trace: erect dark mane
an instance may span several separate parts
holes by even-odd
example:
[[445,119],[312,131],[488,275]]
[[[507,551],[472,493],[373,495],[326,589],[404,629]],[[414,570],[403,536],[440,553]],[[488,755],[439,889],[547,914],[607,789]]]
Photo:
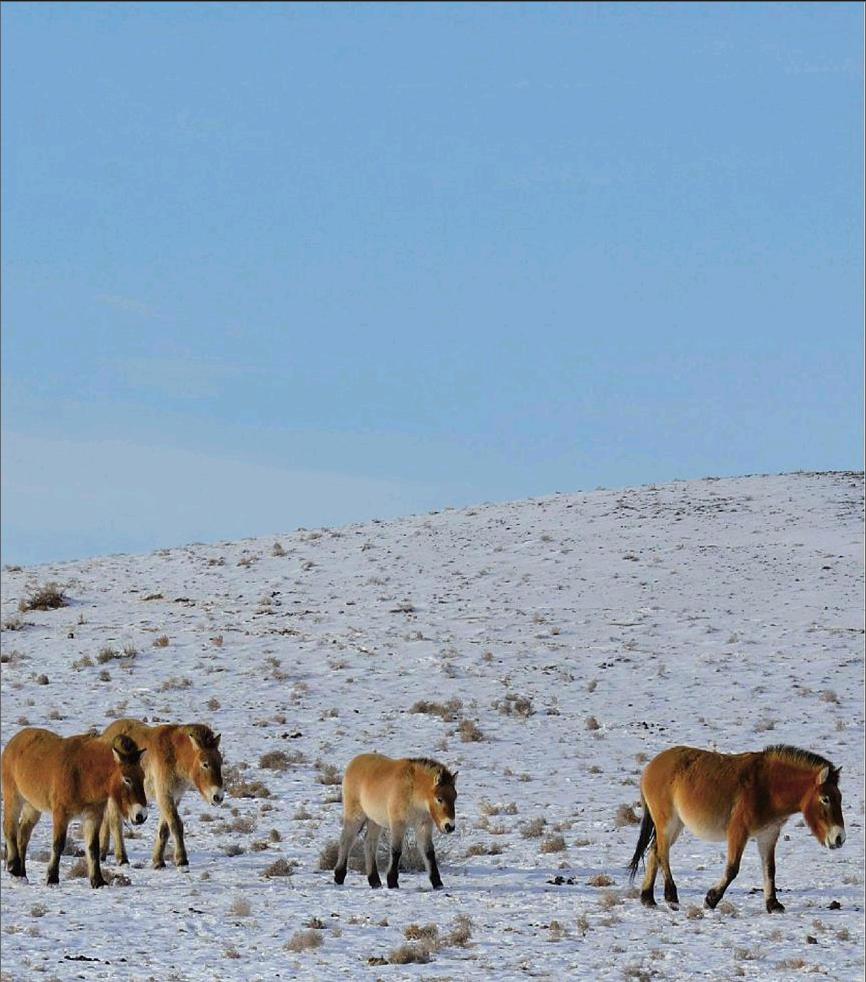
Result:
[[812,752],[788,745],[779,744],[766,747],[764,753],[788,762],[818,769],[825,767],[830,769],[830,781],[838,780],[838,769],[827,759]]
[[184,728],[199,744],[202,748],[211,749],[217,746],[216,736],[212,730],[207,725],[201,724],[187,724]]
[[437,781],[440,785],[454,785],[455,781],[455,775],[443,764],[430,758],[422,757],[424,758],[408,758],[412,763],[417,764],[431,771],[436,775]]

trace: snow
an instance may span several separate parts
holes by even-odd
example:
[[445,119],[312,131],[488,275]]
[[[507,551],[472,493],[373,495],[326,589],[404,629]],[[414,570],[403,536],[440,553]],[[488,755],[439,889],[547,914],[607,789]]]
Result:
[[[4,979],[526,978],[781,979],[810,974],[836,979],[864,978],[864,673],[863,474],[834,472],[719,479],[557,496],[357,525],[29,568],[3,571],[2,743],[27,722],[71,735],[121,716],[212,724],[220,732],[230,774],[267,786],[269,798],[228,797],[219,809],[188,793],[182,804],[191,868],[149,869],[156,815],[129,842],[129,882],[93,892],[84,878],[68,878],[75,859],[63,857],[59,887],[44,886],[51,822],[45,815],[31,840],[28,883],[2,875],[2,967]],[[719,910],[703,911],[703,895],[723,871],[724,847],[683,834],[671,853],[682,906],[644,910],[624,872],[636,844],[637,828],[618,819],[630,807],[638,814],[641,761],[680,743],[737,752],[784,742],[812,750],[840,765],[848,842],[836,853],[822,849],[795,815],[785,828],[777,853],[777,883],[786,914],[765,914],[757,849],[752,843]],[[445,889],[434,894],[424,873],[402,873],[400,891],[370,891],[363,874],[351,869],[341,889],[318,867],[320,851],[340,833],[339,787],[318,783],[322,764],[342,768],[356,753],[374,750],[396,756],[434,756],[458,771],[457,833],[435,837]],[[403,943],[407,926],[435,924],[446,941],[459,914],[472,918],[468,945],[442,944],[427,964],[380,964]],[[18,614],[18,603],[34,584],[62,583],[70,607]],[[282,772],[258,766],[262,755],[275,749],[304,756]],[[410,710],[419,699],[443,704],[462,700],[452,720]],[[323,938],[318,948],[287,951],[286,942],[305,929]],[[297,865],[293,876],[265,879],[262,871],[281,856]],[[478,724],[484,739],[465,743],[457,730],[463,718]],[[134,647],[136,656],[97,660],[101,650]],[[564,851],[542,851],[548,835],[564,838]],[[545,821],[541,838],[522,834],[537,817]]]

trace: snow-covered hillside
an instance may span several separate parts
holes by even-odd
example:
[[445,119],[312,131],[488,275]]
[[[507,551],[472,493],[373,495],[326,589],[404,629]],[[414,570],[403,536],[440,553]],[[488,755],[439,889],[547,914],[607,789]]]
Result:
[[[65,856],[58,888],[44,886],[51,817],[44,816],[30,844],[29,884],[2,875],[2,967],[4,979],[540,978],[637,979],[864,977],[864,711],[863,474],[807,474],[689,482],[558,496],[333,529],[301,530],[260,539],[3,571],[2,744],[28,722],[71,735],[121,716],[210,723],[222,733],[231,793],[220,809],[188,794],[183,803],[190,870],[148,868],[156,815],[128,843],[132,865],[107,889],[93,891]],[[788,913],[765,914],[758,854],[753,843],[720,909],[703,911],[703,895],[722,873],[725,847],[683,835],[671,854],[682,908],[643,909],[623,871],[635,848],[642,763],[664,748],[681,743],[735,752],[786,742],[820,753],[841,767],[848,841],[838,853],[822,849],[797,817],[788,823],[777,853],[779,895]],[[342,889],[319,866],[321,852],[339,835],[339,786],[328,782],[358,752],[435,756],[458,771],[457,834],[436,839],[445,890],[433,894],[423,873],[403,873],[400,891],[371,891],[362,873],[351,871]],[[19,600],[50,580],[61,585],[71,605],[54,611],[18,613]],[[408,927],[415,953],[429,951],[429,964],[394,964]],[[267,878],[263,873],[282,857],[295,873]],[[422,927],[437,925],[440,943],[425,946]]]

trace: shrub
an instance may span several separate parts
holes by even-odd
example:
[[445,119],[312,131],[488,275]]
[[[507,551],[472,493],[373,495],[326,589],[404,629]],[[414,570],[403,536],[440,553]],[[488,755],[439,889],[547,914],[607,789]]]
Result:
[[409,712],[419,714],[426,714],[439,716],[443,721],[450,722],[454,721],[457,717],[462,709],[463,703],[459,698],[454,697],[450,699],[445,703],[440,703],[423,700],[418,700],[411,708]]
[[431,923],[426,925],[410,924],[404,930],[404,935],[408,941],[424,941],[434,943],[438,940],[439,930],[435,924]]
[[545,818],[539,816],[524,823],[520,828],[520,833],[523,838],[540,838],[547,823]]
[[401,965],[416,963],[421,964],[429,963],[432,959],[432,954],[428,946],[423,944],[415,944],[410,943],[401,945],[390,952],[388,956],[388,963],[392,964]]
[[228,910],[229,915],[237,917],[247,917],[251,915],[252,909],[250,902],[245,897],[237,897],[230,906]]
[[484,735],[476,723],[468,719],[463,719],[459,725],[458,730],[462,742],[479,742],[484,740]]
[[170,641],[167,635],[163,634],[156,638],[153,642],[153,647],[162,648],[169,646]]
[[445,944],[458,947],[466,947],[469,943],[472,933],[472,924],[471,917],[465,914],[461,914],[456,917],[454,926],[445,939]]
[[63,593],[61,588],[54,581],[44,585],[34,587],[27,597],[23,598],[19,604],[19,612],[27,612],[36,610],[46,611],[68,606],[69,601]]
[[265,878],[288,877],[293,875],[297,867],[297,862],[293,860],[289,861],[281,857],[267,867],[262,874]]
[[544,838],[539,849],[543,853],[552,853],[566,851],[566,844],[564,838],[561,834],[553,834]]
[[525,719],[534,714],[534,710],[531,698],[509,693],[504,698],[504,700],[495,702],[494,706],[501,714],[509,716],[515,716]]
[[322,946],[324,942],[324,937],[320,931],[310,929],[296,932],[286,944],[285,949],[290,952],[299,953],[309,950],[315,950]]
[[621,804],[617,810],[615,818],[615,824],[617,828],[632,825],[639,825],[641,820],[630,805],[626,804]]
[[318,783],[328,786],[338,785],[342,784],[342,772],[334,765],[320,762],[316,764],[319,771],[317,778]]

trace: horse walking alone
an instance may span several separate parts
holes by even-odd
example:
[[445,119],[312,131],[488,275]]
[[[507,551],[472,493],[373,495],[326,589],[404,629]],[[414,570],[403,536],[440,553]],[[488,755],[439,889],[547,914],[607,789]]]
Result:
[[[147,790],[156,800],[161,815],[152,856],[153,868],[165,868],[164,855],[170,832],[174,839],[174,861],[177,867],[188,866],[183,824],[177,806],[187,789],[194,786],[208,805],[218,805],[225,799],[221,767],[220,736],[203,724],[172,724],[151,726],[134,719],[120,719],[108,726],[104,733],[108,739],[123,733],[148,751],[144,766]],[[109,804],[100,833],[101,855],[106,858],[113,834],[116,860],[121,864],[129,863],[123,836],[120,812]]]
[[729,755],[681,746],[664,751],[647,764],[640,783],[644,814],[636,850],[629,866],[632,883],[645,852],[651,849],[641,892],[641,902],[654,907],[654,885],[659,865],[664,873],[664,898],[674,908],[678,903],[678,894],[669,864],[669,851],[684,827],[705,841],[727,841],[727,864],[721,880],[706,893],[705,905],[714,910],[739,870],[742,855],[749,838],[756,839],[762,862],[765,904],[768,913],[785,911],[776,896],[775,873],[775,848],[782,827],[791,815],[801,812],[815,839],[832,850],[841,847],[846,837],[838,784],[840,769],[819,755],[790,746],[776,744],[761,751]]
[[110,801],[119,814],[134,824],[142,824],[147,818],[144,776],[140,760],[145,751],[126,735],[108,739],[91,733],[65,738],[45,729],[28,727],[18,732],[4,749],[1,761],[4,809],[3,827],[9,873],[17,877],[26,877],[26,852],[32,832],[42,813],[50,810],[53,820],[53,843],[47,878],[48,885],[58,883],[60,858],[66,843],[68,825],[74,816],[83,815],[87,862],[91,886],[97,888],[106,885],[101,870],[98,836],[106,804]]
[[377,866],[376,849],[382,828],[387,827],[390,833],[391,855],[387,878],[388,888],[398,888],[399,865],[405,831],[410,824],[415,827],[418,846],[423,856],[433,889],[441,889],[443,885],[439,872],[432,840],[433,824],[440,832],[451,833],[455,830],[456,774],[442,764],[428,758],[392,759],[380,754],[364,754],[354,758],[346,769],[342,784],[344,819],[334,879],[337,884],[344,883],[349,853],[358,835],[366,824],[365,854],[366,872],[370,886],[375,889],[382,886]]

